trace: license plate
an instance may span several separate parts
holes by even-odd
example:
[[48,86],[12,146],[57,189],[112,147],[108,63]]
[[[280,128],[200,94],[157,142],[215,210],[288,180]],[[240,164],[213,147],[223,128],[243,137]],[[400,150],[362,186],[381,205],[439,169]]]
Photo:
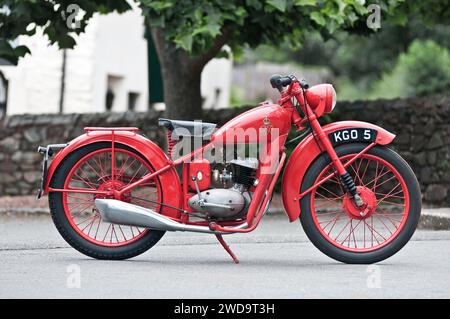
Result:
[[373,129],[361,128],[350,128],[348,129],[344,129],[332,132],[328,136],[333,146],[335,146],[346,143],[351,142],[375,142],[377,135],[377,131]]

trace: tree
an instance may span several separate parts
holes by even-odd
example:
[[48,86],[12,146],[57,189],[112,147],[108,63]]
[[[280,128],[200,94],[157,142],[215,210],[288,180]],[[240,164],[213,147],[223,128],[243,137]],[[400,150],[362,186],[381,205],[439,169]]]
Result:
[[[312,31],[318,31],[327,38],[339,29],[349,32],[366,33],[370,31],[366,25],[366,20],[369,13],[365,1],[361,0],[185,0],[139,0],[138,2],[150,27],[160,61],[164,83],[164,94],[168,117],[191,119],[201,118],[200,75],[206,63],[221,53],[221,48],[226,44],[236,53],[246,45],[253,47],[265,43],[276,45],[287,41],[291,46],[298,46],[304,36]],[[54,0],[50,1],[22,0],[4,0],[4,9],[0,11],[0,55],[13,59],[26,53],[27,49],[23,47],[12,48],[8,41],[22,34],[34,34],[35,27],[29,30],[30,24],[34,23],[38,26],[43,26],[52,43],[57,43],[62,47],[71,47],[75,44],[70,32],[81,33],[89,19],[95,11],[106,13],[115,10],[121,12],[128,9],[129,5],[123,0],[99,0],[95,1],[79,0]],[[408,1],[400,0],[367,1],[378,4],[384,18],[403,21],[406,13],[410,10],[417,10],[427,14],[426,9],[429,3],[423,4],[412,4]],[[79,5],[85,12],[80,28],[75,29],[68,27],[63,14],[70,3]],[[432,0],[435,6],[432,14],[441,15],[445,10],[442,6],[448,5],[446,0]]]
[[416,40],[409,46],[408,50],[400,55],[396,64],[389,72],[385,72],[380,80],[375,83],[372,95],[376,97],[381,95],[387,98],[418,96],[447,92],[450,88],[450,51],[431,40],[422,41]]
[[[142,0],[140,5],[152,30],[152,35],[159,55],[164,83],[164,96],[167,107],[167,116],[175,118],[201,118],[200,76],[205,64],[220,53],[225,44],[231,47],[233,52],[237,52],[246,45],[255,47],[263,43],[277,45],[286,41],[292,46],[299,46],[304,35],[313,30],[319,30],[327,36],[339,29],[351,30],[365,24],[368,11],[363,1],[351,0],[238,0],[231,1],[213,0],[180,1],[174,0],[157,1]],[[400,1],[378,1],[386,14],[390,14]]]
[[[30,52],[26,46],[14,46],[13,42],[18,36],[25,35],[34,35],[39,28],[43,28],[43,32],[47,35],[51,44],[57,43],[61,49],[74,47],[76,43],[72,35],[83,33],[88,22],[94,13],[108,13],[114,11],[123,12],[131,8],[129,4],[124,0],[53,0],[49,1],[39,0],[2,0],[0,7],[0,57],[16,64],[19,58]],[[78,8],[82,9],[79,15],[74,18],[78,11]]]
[[[398,25],[391,23],[383,23],[381,30],[375,33],[365,36],[350,34],[340,31],[331,39],[326,41],[316,33],[312,33],[305,38],[300,49],[293,50],[283,45],[283,52],[287,59],[298,61],[303,65],[321,65],[329,67],[335,76],[344,75],[361,87],[366,87],[372,82],[380,78],[384,72],[391,70],[395,65],[400,54],[406,51],[412,42],[418,39],[425,40],[430,39],[444,47],[450,49],[450,26],[440,24],[429,27],[425,26],[419,17],[409,17],[407,25]],[[355,51],[359,56],[365,58],[355,58]]]

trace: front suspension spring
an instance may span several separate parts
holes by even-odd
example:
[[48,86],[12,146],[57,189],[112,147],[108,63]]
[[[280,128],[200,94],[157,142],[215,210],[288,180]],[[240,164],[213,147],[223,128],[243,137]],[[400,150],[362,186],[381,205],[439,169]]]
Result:
[[357,194],[357,191],[356,186],[353,179],[347,171],[345,174],[344,174],[340,177],[343,184],[348,193],[353,197]]

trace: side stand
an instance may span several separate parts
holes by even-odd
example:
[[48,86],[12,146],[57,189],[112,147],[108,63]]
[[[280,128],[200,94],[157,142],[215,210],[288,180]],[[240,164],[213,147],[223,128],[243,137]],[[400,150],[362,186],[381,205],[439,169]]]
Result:
[[224,240],[222,236],[223,235],[217,234],[215,235],[218,240],[222,246],[232,258],[234,262],[234,263],[238,264],[239,262],[238,258],[236,256],[231,250],[230,248]]

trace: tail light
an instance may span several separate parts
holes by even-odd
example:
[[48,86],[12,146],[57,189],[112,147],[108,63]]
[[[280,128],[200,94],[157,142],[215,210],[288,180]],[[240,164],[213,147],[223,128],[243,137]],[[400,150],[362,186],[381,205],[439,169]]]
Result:
[[336,92],[331,84],[319,84],[321,85],[316,85],[308,89],[305,93],[306,99],[308,104],[318,117],[326,113],[330,113],[334,108],[336,104],[337,98]]

